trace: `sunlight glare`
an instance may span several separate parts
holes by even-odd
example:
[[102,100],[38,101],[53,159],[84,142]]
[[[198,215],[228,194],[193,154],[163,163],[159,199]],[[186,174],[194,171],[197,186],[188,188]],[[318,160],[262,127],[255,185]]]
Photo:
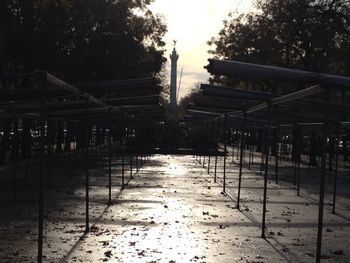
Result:
[[209,49],[207,42],[211,37],[216,36],[223,26],[223,21],[227,16],[229,12],[245,13],[252,9],[252,0],[241,1],[223,0],[216,1],[210,0],[180,0],[176,1],[170,0],[156,0],[150,7],[152,12],[161,14],[165,17],[168,28],[168,32],[165,37],[166,47],[167,51],[166,56],[167,58],[173,47],[172,40],[177,40],[177,49],[180,56],[178,63],[178,72],[184,67],[184,73],[182,83],[181,97],[187,94],[197,82],[207,80],[209,76],[203,68],[207,63],[209,56],[207,52]]

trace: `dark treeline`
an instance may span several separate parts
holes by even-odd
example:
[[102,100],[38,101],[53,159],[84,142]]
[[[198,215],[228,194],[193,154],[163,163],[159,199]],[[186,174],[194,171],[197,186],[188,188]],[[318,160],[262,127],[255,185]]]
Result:
[[[224,22],[224,26],[217,36],[212,38],[208,43],[211,47],[211,53],[214,57],[222,59],[230,59],[247,62],[278,66],[341,75],[350,75],[350,2],[342,0],[293,0],[289,1],[279,0],[255,0],[256,12],[238,16],[232,14]],[[284,83],[260,83],[248,87],[277,93],[281,92],[286,93],[290,90],[303,88],[296,86],[289,87]],[[238,84],[238,80],[214,76],[211,82],[229,84]]]
[[[36,70],[42,70],[50,73],[61,79],[70,83],[104,80],[137,78],[155,76],[161,72],[166,61],[163,37],[167,29],[162,17],[154,14],[148,8],[151,0],[82,0],[2,0],[0,4],[0,76],[14,74],[32,72]],[[23,120],[8,117],[0,119],[0,164],[6,163],[6,155],[11,151],[11,161],[17,156],[25,158],[34,155],[35,147],[38,143],[38,122],[28,119]],[[56,152],[69,151],[72,143],[76,143],[76,149],[85,148],[84,125],[55,121],[48,121],[46,145],[55,145]],[[104,144],[104,137],[105,125],[95,125],[96,138],[89,136],[94,145]],[[32,87],[34,83],[27,83],[23,79],[15,88]],[[1,82],[0,89],[4,90],[13,88],[11,83]],[[98,94],[99,97],[108,98],[111,94]],[[91,92],[95,94],[96,90]],[[30,98],[21,98],[25,100]]]
[[166,31],[166,26],[162,18],[152,13],[148,8],[151,1],[147,0],[122,0],[116,1],[108,0],[104,1],[88,0],[81,1],[61,0],[1,0],[0,5],[0,75],[31,71],[37,69],[45,70],[69,82],[81,81],[132,78],[153,75],[159,72],[166,60],[163,56],[165,43],[161,40]]

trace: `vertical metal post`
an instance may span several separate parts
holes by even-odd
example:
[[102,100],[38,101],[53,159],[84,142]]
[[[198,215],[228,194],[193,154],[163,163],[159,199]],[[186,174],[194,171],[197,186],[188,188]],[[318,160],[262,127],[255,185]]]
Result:
[[[125,162],[124,153],[122,153],[122,172],[121,170],[122,174],[122,189],[124,189],[125,181]],[[121,150],[124,151],[124,150],[125,149]]]
[[264,175],[263,174],[264,166],[264,143],[263,139],[264,139],[263,129],[261,129],[261,154],[260,169],[260,176]]
[[236,208],[239,209],[240,209],[240,203],[241,185],[242,177],[243,159],[243,153],[245,145],[245,141],[244,136],[245,132],[246,120],[246,112],[244,109],[243,114],[243,122],[241,131],[240,146],[240,154],[239,173],[238,190],[237,203]]
[[243,150],[243,159],[242,157],[243,161],[244,163],[246,159],[246,147],[247,147],[245,143]]
[[225,114],[225,118],[224,131],[224,156],[223,173],[223,191],[225,194],[226,186],[226,163],[227,147],[228,134],[227,131],[227,114]]
[[[240,150],[237,150],[241,148],[240,143],[241,142],[238,142],[236,154],[236,160],[238,160],[238,155],[239,157]],[[244,148],[243,150],[243,155],[244,153]]]
[[[47,182],[46,180],[47,187],[51,187],[51,183],[53,175],[54,167],[54,145],[55,141],[54,137],[50,134],[49,127],[48,130],[48,147],[47,145],[48,151],[47,160],[48,166],[47,171],[48,169],[47,176]],[[54,133],[55,126],[55,122],[54,121],[50,124],[53,125],[51,132]]]
[[44,83],[40,83],[41,87],[41,98],[40,121],[40,163],[39,186],[39,193],[38,200],[39,198],[38,207],[38,254],[37,259],[38,263],[42,263],[43,249],[43,223],[44,217],[43,219],[44,199],[44,178],[46,177],[45,162],[45,135],[46,113],[46,95]]
[[14,120],[13,130],[14,128],[13,147],[13,160],[14,164],[13,169],[13,181],[14,199],[14,203],[16,204],[18,200],[17,191],[17,180],[18,162],[19,149],[18,130],[18,120],[16,117]]
[[248,170],[251,170],[251,166],[252,156],[252,145],[249,145],[249,149],[248,164]]
[[328,129],[329,119],[328,121],[329,101],[329,88],[325,86],[324,95],[324,122],[322,130],[322,151],[321,174],[320,188],[319,205],[318,228],[317,241],[316,262],[319,263],[321,260],[322,234],[323,228],[323,221],[324,199],[325,187],[326,165],[326,152],[328,133],[329,133]]
[[275,183],[278,184],[279,168],[279,143],[280,133],[279,135],[280,131],[280,127],[279,126],[276,132],[276,147],[275,164]]
[[339,150],[339,128],[338,126],[336,132],[335,149],[335,164],[334,177],[333,194],[333,200],[332,213],[335,214],[336,212],[335,208],[336,204],[337,185],[338,170],[338,166]]
[[[232,160],[232,164],[234,161],[234,157],[235,151],[234,147],[235,149],[234,145],[235,147],[235,142],[233,139],[232,146],[232,154],[231,158]],[[237,152],[238,150],[238,144],[237,146]]]
[[[111,199],[112,191],[111,187],[112,189],[112,129],[111,120],[109,120],[110,122],[109,128],[108,145],[109,156],[108,163],[109,181],[109,199],[108,203],[110,204],[112,203]],[[111,109],[109,109],[109,119],[111,119]]]
[[26,185],[28,185],[28,181],[29,165],[28,160],[30,155],[31,157],[31,148],[30,139],[31,141],[30,127],[28,127],[29,131],[27,132],[25,132],[26,140],[27,142],[25,146],[25,149],[22,149],[26,151],[25,164],[25,173]]
[[293,185],[296,185],[297,183],[297,164],[296,160],[294,160],[292,161],[294,174],[293,179]]
[[86,97],[85,108],[85,118],[84,122],[85,130],[85,214],[86,218],[85,223],[86,223],[85,228],[85,233],[89,233],[89,135],[88,128],[89,130],[88,119],[88,111],[89,99],[90,98]]
[[46,138],[47,136],[46,143],[47,143],[46,146],[47,151],[46,158],[46,179],[46,187],[49,188],[50,186],[51,165],[51,157],[52,153],[51,138],[52,134],[53,124],[51,120],[47,117],[47,123]]
[[125,183],[125,157],[124,148],[125,130],[124,114],[122,111],[121,115],[122,119],[122,130],[120,134],[120,143],[121,147],[122,167],[122,172],[121,170],[122,176],[122,189],[124,189]]
[[[253,147],[252,138],[251,140],[250,138],[249,152],[249,160],[248,169],[251,170],[251,168],[253,165]],[[250,132],[250,136],[251,139],[252,134],[251,135],[251,130]]]
[[267,116],[266,134],[265,149],[265,162],[264,181],[263,201],[263,206],[262,225],[262,232],[261,236],[262,238],[266,238],[265,234],[266,224],[266,210],[267,194],[267,190],[268,172],[268,168],[269,162],[268,164],[269,158],[269,134],[271,119],[271,102],[269,102]]
[[300,161],[298,161],[297,164],[297,196],[300,196]]
[[130,154],[130,178],[133,178],[133,157],[131,151]]
[[217,148],[215,156],[214,173],[214,181],[216,184],[217,180],[217,163],[218,159],[219,143],[219,119],[217,119],[216,128],[216,140]]
[[300,173],[301,153],[301,128],[298,126],[297,125],[296,136],[297,136],[296,141],[297,146],[296,149],[296,158],[297,179],[297,196],[300,196]]
[[210,165],[211,157],[209,154],[208,159],[208,168],[207,173],[210,174]]

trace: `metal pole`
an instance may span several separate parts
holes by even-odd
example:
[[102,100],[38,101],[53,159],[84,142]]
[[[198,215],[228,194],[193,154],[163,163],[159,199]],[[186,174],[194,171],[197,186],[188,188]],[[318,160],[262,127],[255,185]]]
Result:
[[122,112],[122,130],[120,136],[120,143],[122,151],[121,150],[122,158],[122,189],[124,189],[125,181],[125,159],[124,148],[125,126],[124,119],[124,115]]
[[336,135],[335,156],[335,166],[334,177],[333,194],[333,202],[332,213],[335,214],[336,212],[335,208],[336,204],[336,200],[337,186],[338,168],[339,149],[339,127],[337,127]]
[[300,196],[300,162],[298,159],[297,166],[297,196]]
[[211,157],[209,154],[208,159],[208,168],[207,173],[210,174],[210,163]]
[[224,156],[223,173],[223,191],[225,194],[226,186],[226,162],[227,146],[227,141],[228,137],[227,130],[227,116],[225,113],[225,117],[224,132]]
[[297,196],[300,196],[300,172],[301,154],[301,131],[300,127],[297,127],[296,133],[297,139],[296,143],[297,143],[296,155],[297,161],[296,159],[297,165]]
[[46,176],[45,163],[45,135],[46,113],[46,97],[45,86],[41,82],[41,100],[40,123],[40,163],[39,186],[39,193],[38,200],[39,198],[38,207],[38,254],[37,259],[38,263],[42,263],[43,249],[43,224],[44,194],[44,185],[43,181]]
[[30,127],[28,127],[29,131],[25,133],[27,144],[26,142],[25,148],[27,149],[22,149],[26,151],[25,164],[25,173],[26,185],[28,185],[28,176],[29,168],[28,159],[30,155],[31,157],[31,148],[30,139],[31,141]]
[[[112,191],[111,187],[112,189],[112,126],[110,123],[109,128],[108,146],[109,154],[109,160],[108,158],[109,164],[108,170],[109,172],[109,199],[108,203],[110,204],[112,203],[111,199]],[[109,110],[109,117],[111,117],[111,110]]]
[[19,151],[18,153],[19,148],[18,131],[18,119],[14,119],[14,125],[13,129],[14,129],[13,148],[13,156],[14,160],[13,173],[13,180],[14,198],[14,203],[16,204],[18,200],[17,191],[17,180],[18,162],[18,157]]
[[[124,157],[124,153],[122,153],[122,189],[124,189],[125,181],[125,172],[124,161],[125,163]],[[123,150],[124,152],[124,149]]]
[[262,232],[261,237],[265,239],[266,238],[265,234],[266,222],[266,212],[267,192],[267,187],[268,175],[269,147],[269,134],[271,118],[271,104],[270,102],[268,106],[267,119],[266,133],[265,150],[265,163],[264,182],[263,201],[263,207],[262,226]]
[[264,175],[263,174],[264,166],[264,155],[265,157],[264,152],[263,139],[264,133],[263,135],[263,130],[261,130],[261,155],[260,170],[260,176]]
[[280,131],[280,127],[279,126],[276,132],[276,147],[275,164],[275,183],[278,184],[279,168],[279,143],[280,133],[279,135]]
[[243,162],[245,162],[246,158],[246,147],[247,147],[245,143],[243,150]]
[[214,181],[216,184],[217,180],[217,164],[218,158],[219,142],[219,120],[217,120],[216,131],[216,136],[217,150],[215,156],[214,174]]
[[[238,140],[237,145],[236,158],[237,161],[239,157],[239,152],[241,152],[237,149],[240,149],[240,143]],[[243,148],[243,150],[244,150],[244,149]]]
[[[124,164],[125,166],[124,162],[125,163],[124,157],[124,153],[122,153],[122,189],[124,189],[125,181],[125,169]],[[124,152],[124,149],[123,150]]]
[[46,169],[46,187],[49,188],[50,186],[51,165],[52,147],[51,143],[52,129],[55,129],[52,127],[53,125],[52,121],[48,118],[47,119],[47,132],[46,136],[47,138],[46,143],[47,141],[46,149],[47,147],[46,164],[47,162]]
[[329,91],[328,87],[325,87],[324,94],[324,123],[322,131],[322,151],[321,174],[320,188],[319,205],[318,228],[317,241],[316,262],[319,263],[321,260],[322,232],[323,228],[323,221],[324,199],[325,186],[326,166],[326,152],[328,133],[329,133],[328,128],[328,124],[329,98]]
[[[260,170],[261,168],[260,172],[260,176],[263,176],[264,171],[265,167],[264,169],[265,161],[265,153],[263,152],[261,156],[261,165]],[[263,151],[265,151],[265,146],[263,146]],[[265,135],[266,137],[266,134]]]
[[133,157],[131,152],[130,155],[130,177],[132,180],[133,176],[133,172],[132,174],[133,170]]
[[[234,145],[235,147],[235,142],[233,139],[232,146],[232,154],[231,159],[232,157],[232,164],[234,161],[234,157],[235,151],[234,147],[235,149]],[[237,152],[238,150],[238,144],[237,146]]]
[[246,122],[246,112],[244,109],[243,114],[243,121],[241,133],[240,144],[240,155],[239,172],[238,191],[237,202],[237,206],[236,204],[237,209],[240,209],[240,203],[241,185],[242,177],[243,159],[243,153],[245,145],[245,141],[244,137]]
[[252,154],[253,150],[252,145],[251,143],[249,146],[249,158],[248,165],[248,169],[251,170],[252,158]]
[[85,233],[89,233],[89,137],[88,139],[89,135],[88,128],[89,130],[88,121],[88,109],[89,101],[87,96],[85,106],[85,118],[84,122],[85,126],[85,194],[86,192],[85,199],[85,212],[86,220]]

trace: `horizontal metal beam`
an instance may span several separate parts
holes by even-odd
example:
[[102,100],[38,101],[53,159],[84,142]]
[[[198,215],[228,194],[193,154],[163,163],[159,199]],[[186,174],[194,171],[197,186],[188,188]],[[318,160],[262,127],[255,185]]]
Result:
[[[252,113],[258,111],[260,111],[268,107],[269,103],[271,105],[277,105],[293,101],[321,92],[323,90],[317,85],[302,90],[285,95],[271,99],[269,102],[265,102],[258,105],[252,107],[246,110],[246,113]],[[228,114],[231,115],[233,114]]]
[[319,85],[317,85],[297,91],[289,94],[278,97],[272,99],[271,102],[272,105],[276,105],[285,103],[293,101],[306,97],[322,92],[322,90]]
[[223,114],[227,112],[233,111],[232,110],[227,109],[213,108],[214,107],[197,106],[197,105],[193,103],[189,103],[187,107],[187,109],[192,110],[208,112]]
[[247,102],[244,106],[242,100],[238,99],[229,98],[223,97],[215,97],[203,95],[193,99],[193,101],[197,106],[201,106],[215,108],[225,110],[238,110],[242,109],[246,106],[250,104],[248,103]]
[[218,117],[222,114],[216,113],[203,111],[193,110],[189,110],[189,109],[185,112],[188,114],[194,116],[202,117],[206,117],[211,118]]
[[212,96],[216,96],[228,98],[237,98],[242,100],[263,101],[267,101],[276,96],[271,94],[262,92],[246,90],[234,88],[233,87],[217,86],[205,84],[201,84],[201,89],[203,90],[203,94],[205,95]]
[[[113,106],[140,105],[138,106],[144,105],[148,105],[152,104],[156,105],[159,104],[159,96],[144,96],[140,97],[133,97],[117,98],[102,100],[109,105]],[[31,101],[8,102],[0,104],[0,110],[14,111],[19,112],[40,112],[40,101],[36,100]],[[63,101],[47,102],[46,105],[48,111],[53,110],[58,110],[81,109],[86,107],[91,108],[100,107],[94,103],[90,102],[88,104],[83,100],[72,100],[70,101]]]
[[91,91],[103,89],[103,90],[107,90],[114,89],[112,90],[122,89],[120,90],[129,89],[133,89],[148,88],[156,85],[157,83],[155,79],[153,78],[138,78],[136,79],[125,79],[117,80],[101,81],[89,82],[81,83],[77,83],[74,85],[83,90],[87,90]]
[[259,79],[266,80],[277,80],[293,82],[299,82],[319,84],[331,84],[346,87],[350,87],[350,77],[326,74],[306,71],[272,66],[234,61],[224,60],[209,59],[209,64],[205,67],[210,73],[220,75],[230,75],[249,80]]
[[79,115],[83,115],[88,114],[88,116],[92,114],[105,114],[110,112],[113,114],[117,113],[119,114],[126,111],[129,114],[137,114],[134,112],[140,112],[140,114],[145,114],[150,111],[158,111],[161,109],[159,105],[158,106],[154,105],[127,105],[125,106],[121,106],[117,108],[112,108],[108,107],[104,108],[90,108],[87,113],[85,109],[84,108],[80,109],[55,111],[48,112],[47,115],[50,116],[62,116]]

